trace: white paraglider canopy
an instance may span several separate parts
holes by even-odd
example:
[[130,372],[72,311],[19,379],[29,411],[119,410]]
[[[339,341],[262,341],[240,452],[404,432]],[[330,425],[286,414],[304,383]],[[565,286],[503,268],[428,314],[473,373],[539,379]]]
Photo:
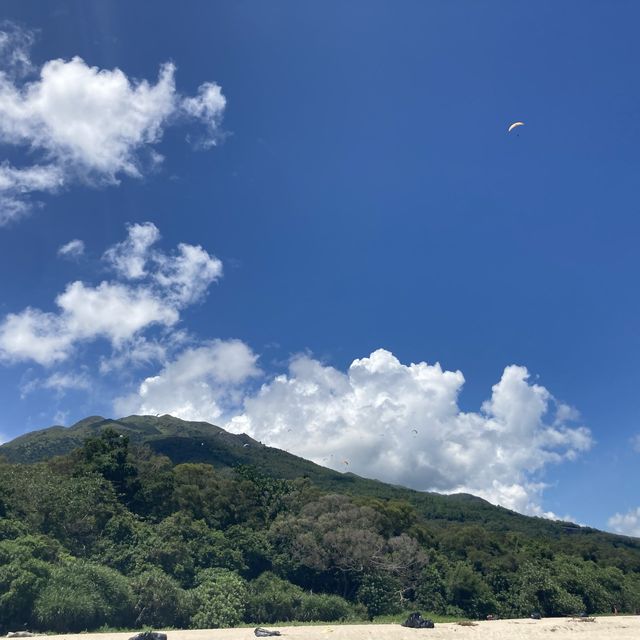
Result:
[[514,129],[520,126],[522,126],[526,123],[519,121],[512,123],[508,128],[508,132],[510,132]]

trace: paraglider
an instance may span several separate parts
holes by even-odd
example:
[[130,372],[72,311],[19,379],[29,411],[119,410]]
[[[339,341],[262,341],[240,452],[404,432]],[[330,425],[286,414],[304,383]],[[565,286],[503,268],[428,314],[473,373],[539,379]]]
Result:
[[508,127],[508,133],[509,133],[518,127],[522,126],[526,123],[519,121],[517,121],[513,123]]
[[349,464],[348,460],[343,460],[343,464],[346,466],[350,465]]

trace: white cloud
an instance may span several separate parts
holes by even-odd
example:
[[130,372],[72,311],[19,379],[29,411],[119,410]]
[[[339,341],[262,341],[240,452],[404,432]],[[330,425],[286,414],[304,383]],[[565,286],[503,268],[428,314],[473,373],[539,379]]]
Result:
[[3,21],[0,25],[0,58],[3,67],[6,73],[17,75],[23,75],[31,70],[32,66],[30,61],[29,52],[34,40],[34,36],[33,32],[22,29],[16,25],[8,21]]
[[539,504],[544,485],[538,478],[548,464],[572,459],[592,445],[589,429],[571,425],[560,419],[567,416],[566,407],[556,412],[553,397],[544,387],[529,382],[527,369],[516,366],[508,366],[479,412],[466,413],[460,410],[457,399],[465,379],[461,372],[443,371],[439,364],[402,364],[390,352],[380,349],[366,358],[354,360],[346,374],[306,356],[297,357],[291,362],[288,374],[278,376],[262,386],[258,393],[245,399],[244,412],[231,420],[226,427],[235,432],[245,432],[262,441],[280,447],[325,465],[417,489],[444,492],[469,492],[521,512],[544,515]]
[[206,124],[208,134],[200,143],[205,147],[214,146],[219,136],[220,121],[226,105],[226,99],[222,93],[220,87],[214,83],[204,83],[199,88],[197,96],[183,99],[182,107],[186,114],[198,119]]
[[61,395],[70,390],[86,390],[90,388],[91,382],[86,370],[81,370],[76,372],[56,372],[44,378],[36,378],[27,382],[21,386],[21,398],[24,399],[31,393],[38,389],[52,390]]
[[635,509],[631,509],[625,514],[615,513],[608,521],[608,526],[615,532],[624,535],[640,537],[640,507]]
[[149,223],[128,225],[128,238],[105,252],[104,259],[123,277],[129,279],[140,279],[149,275],[147,270],[149,266],[154,268],[152,276],[154,282],[162,288],[165,296],[175,305],[179,307],[196,302],[203,297],[210,284],[222,276],[222,261],[208,254],[200,245],[178,244],[178,254],[166,254],[152,250],[152,246],[160,239],[160,234],[155,224]]
[[64,257],[74,258],[78,258],[84,255],[85,245],[83,241],[79,239],[74,239],[59,247],[58,251],[58,255]]
[[[128,240],[115,246],[104,254],[117,273],[131,279],[136,279],[136,283],[105,281],[96,286],[77,281],[70,283],[55,301],[58,311],[54,313],[28,307],[21,312],[8,314],[0,324],[0,356],[9,361],[32,360],[43,365],[50,365],[67,359],[77,343],[91,341],[101,338],[108,340],[114,349],[121,351],[130,345],[138,351],[136,358],[140,360],[150,356],[150,343],[141,341],[141,333],[150,326],[172,327],[179,321],[181,309],[202,297],[210,284],[220,276],[222,269],[221,262],[198,246],[180,244],[178,256],[172,257],[157,250],[149,254],[150,236],[154,241],[160,236],[157,229],[152,223],[132,225],[128,227]],[[153,268],[146,269],[147,252]],[[137,242],[145,233],[146,240]]]
[[637,434],[631,438],[630,441],[632,447],[634,451],[640,453],[640,434]]
[[169,414],[187,420],[214,421],[236,409],[242,398],[243,385],[247,380],[260,374],[257,364],[257,357],[246,344],[238,340],[215,340],[208,344],[183,351],[176,359],[166,364],[158,375],[146,378],[135,393],[117,399],[113,407],[118,415],[141,414]]
[[167,294],[174,303],[179,306],[195,303],[203,297],[211,283],[219,279],[222,275],[222,262],[218,259],[209,255],[202,247],[181,243],[178,247],[178,255],[170,256],[154,256],[159,267],[155,277],[158,284],[166,290]]
[[104,259],[122,276],[128,279],[139,279],[147,275],[146,264],[149,257],[149,248],[161,238],[158,228],[152,223],[147,222],[142,224],[133,224],[128,227],[128,236],[126,240],[111,247],[104,253]]
[[35,191],[43,191],[54,192],[64,185],[63,170],[53,165],[35,165],[21,169],[16,168],[5,162],[0,165],[0,227],[28,212],[30,205],[24,198],[25,194]]
[[51,192],[78,181],[88,184],[117,184],[121,176],[140,177],[147,167],[157,164],[163,157],[153,148],[161,139],[165,128],[181,119],[196,119],[205,124],[209,146],[216,139],[226,101],[218,85],[209,82],[202,84],[194,98],[184,98],[175,89],[175,67],[171,62],[161,65],[156,82],[132,79],[119,69],[101,69],[90,66],[80,58],[48,60],[40,69],[38,78],[31,81],[18,80],[10,70],[19,67],[24,71],[32,66],[27,52],[33,36],[12,26],[0,32],[0,50],[8,64],[0,73],[0,141],[29,151],[28,159],[37,158],[36,164],[17,168],[6,166],[0,174],[0,225],[23,214],[30,206],[28,194],[38,192]]
[[[152,340],[140,335],[132,338],[122,347],[113,351],[108,357],[105,356],[101,357],[99,367],[100,373],[104,374],[121,369],[128,365],[139,366],[153,363],[162,362],[166,359],[167,349],[163,341],[156,339]],[[173,342],[169,338],[168,342]]]

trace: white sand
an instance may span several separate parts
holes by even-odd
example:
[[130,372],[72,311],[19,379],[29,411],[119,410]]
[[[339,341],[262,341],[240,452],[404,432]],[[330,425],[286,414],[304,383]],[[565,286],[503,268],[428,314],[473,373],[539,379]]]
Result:
[[[314,626],[274,627],[281,631],[286,640],[419,640],[466,639],[471,638],[486,640],[535,640],[544,638],[550,640],[640,640],[640,616],[609,616],[596,618],[595,622],[587,622],[577,619],[561,618],[483,621],[469,627],[459,625],[455,623],[436,623],[435,629],[408,629],[396,624],[374,625],[335,625],[327,624]],[[169,640],[256,640],[252,628],[234,628],[227,629],[166,631]],[[40,637],[47,640],[126,640],[136,633],[122,633],[67,634]]]

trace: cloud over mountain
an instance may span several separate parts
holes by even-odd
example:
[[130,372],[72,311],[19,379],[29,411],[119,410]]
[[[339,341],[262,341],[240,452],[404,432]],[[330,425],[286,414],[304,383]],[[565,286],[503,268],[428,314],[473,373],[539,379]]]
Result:
[[287,374],[280,375],[263,385],[259,392],[246,398],[243,413],[232,418],[227,426],[325,465],[417,489],[444,492],[469,492],[518,511],[543,515],[539,504],[544,485],[540,478],[547,465],[573,459],[592,445],[589,429],[571,424],[575,413],[555,401],[548,390],[529,381],[529,374],[525,367],[508,366],[480,411],[467,413],[460,410],[457,400],[464,381],[463,373],[443,370],[439,364],[420,363],[404,365],[390,352],[380,348],[368,357],[354,360],[346,372],[339,371],[307,356],[296,357],[291,363]]
[[631,536],[640,537],[640,507],[634,509],[630,509],[626,514],[616,513],[608,519],[608,525],[614,532],[625,535]]
[[254,380],[258,373],[255,354],[241,341],[219,341],[197,348],[189,348],[165,364],[159,374],[145,378],[134,392],[115,401],[115,413],[168,413],[184,419],[214,421],[232,432],[249,434],[256,439],[333,468],[419,489],[445,493],[468,492],[520,512],[555,517],[541,508],[545,469],[550,465],[570,461],[593,446],[590,431],[577,423],[578,411],[556,401],[547,389],[530,381],[526,367],[507,366],[499,382],[492,387],[491,395],[477,412],[463,412],[457,402],[465,380],[460,371],[446,371],[438,364],[403,364],[391,353],[381,348],[365,358],[355,359],[345,373],[305,355],[293,358],[287,373],[271,377],[256,391]]

